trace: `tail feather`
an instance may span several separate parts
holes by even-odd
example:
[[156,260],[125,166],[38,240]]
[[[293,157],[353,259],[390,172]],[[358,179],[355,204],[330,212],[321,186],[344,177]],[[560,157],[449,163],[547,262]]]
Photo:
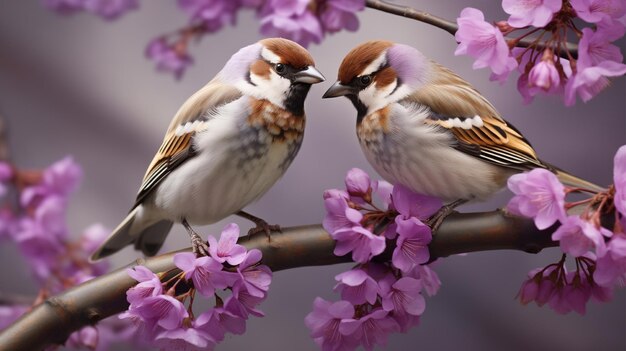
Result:
[[135,219],[135,216],[140,208],[136,206],[112,232],[109,236],[91,256],[90,261],[94,262],[112,254],[131,244],[136,239],[130,233],[130,229]]
[[140,250],[147,256],[154,256],[161,248],[173,224],[173,222],[166,220],[162,220],[144,229],[135,242],[135,249]]
[[604,192],[608,190],[605,188],[587,181],[579,178],[561,170],[557,169],[555,173],[561,182],[566,185],[583,188],[598,192]]

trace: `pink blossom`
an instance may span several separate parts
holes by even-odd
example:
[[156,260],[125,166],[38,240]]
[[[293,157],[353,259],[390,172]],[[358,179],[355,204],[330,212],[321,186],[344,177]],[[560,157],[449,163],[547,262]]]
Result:
[[307,48],[312,42],[316,43],[320,43],[323,36],[322,28],[317,17],[307,10],[301,13],[292,14],[288,16],[281,15],[280,13],[273,13],[266,16],[261,19],[261,33],[266,36],[285,37],[298,43]]
[[147,268],[139,265],[126,270],[129,276],[140,283],[127,290],[127,300],[131,305],[133,307],[142,303],[145,298],[155,296],[162,294],[162,284],[158,276]]
[[232,288],[232,295],[225,301],[224,306],[228,311],[239,318],[248,319],[249,315],[251,314],[258,317],[263,317],[264,313],[260,310],[256,308],[259,304],[265,300],[266,295],[260,297],[251,295],[241,282],[237,282]]
[[135,317],[144,322],[149,330],[154,330],[159,327],[169,330],[176,329],[181,327],[183,319],[189,317],[184,305],[179,301],[173,297],[168,295],[158,295],[145,298],[141,304],[121,315],[120,318],[130,318]]
[[173,259],[176,266],[182,270],[185,274],[185,278],[192,280],[195,288],[204,296],[213,296],[215,289],[224,289],[232,283],[231,273],[226,272],[222,272],[223,265],[211,257],[206,256],[197,258],[195,254],[188,252],[176,254]]
[[326,32],[333,33],[339,31],[344,28],[349,31],[356,31],[359,26],[359,22],[355,14],[355,13],[364,9],[365,5],[364,0],[325,0],[325,6],[319,16],[324,29]]
[[359,341],[365,350],[372,350],[375,345],[385,346],[389,334],[399,331],[400,327],[396,321],[390,316],[388,312],[382,309],[376,309],[358,319],[349,319],[343,320],[339,327],[339,331],[342,335],[352,337]]
[[576,12],[577,16],[589,23],[610,22],[618,19],[626,13],[626,6],[622,0],[569,0],[572,6]]
[[347,336],[340,332],[340,327],[344,321],[352,318],[354,314],[354,307],[349,301],[340,301],[332,303],[321,298],[317,297],[314,301],[313,306],[313,311],[308,314],[305,318],[305,324],[311,331],[311,336],[323,351],[344,351],[356,349],[358,342],[353,336]]
[[362,170],[357,168],[353,168],[348,171],[345,180],[346,189],[351,196],[356,196],[363,197],[371,192],[371,183],[370,178],[368,174]]
[[0,161],[0,198],[2,198],[6,193],[6,187],[5,183],[10,180],[13,176],[13,172],[12,168],[8,163]]
[[182,326],[182,327],[169,330],[166,329],[162,331],[156,336],[154,345],[163,349],[174,350],[198,350],[211,350],[215,346],[217,342],[208,331],[211,329],[215,329],[207,326],[211,319],[206,316],[202,315],[197,319],[190,322],[191,326]]
[[362,269],[352,269],[352,270],[338,274],[335,278],[339,283],[335,286],[335,290],[339,289],[341,292],[342,299],[348,301],[354,305],[364,304],[366,302],[373,305],[376,302],[378,294],[378,285],[375,280],[371,277]]
[[346,192],[338,191],[327,191],[323,194],[325,198],[324,203],[326,210],[326,214],[323,221],[323,228],[332,234],[339,230],[353,227],[354,226],[359,226],[363,216],[360,212],[348,206],[347,198],[343,196]]
[[261,298],[265,296],[271,282],[272,276],[272,272],[267,266],[257,264],[261,261],[262,253],[257,249],[253,249],[248,252],[243,261],[237,268],[240,279],[240,283],[242,283],[248,293],[253,296]]
[[502,0],[502,6],[505,12],[511,15],[507,21],[510,26],[518,28],[522,28],[531,25],[537,27],[543,27],[549,23],[552,19],[554,14],[560,10],[562,5],[562,0]]
[[435,296],[441,286],[441,281],[438,276],[436,272],[429,267],[433,264],[429,265],[420,264],[415,266],[412,270],[403,275],[414,278],[419,280],[424,290],[428,296]]
[[435,197],[415,193],[401,184],[398,184],[394,186],[391,198],[393,203],[393,207],[401,214],[403,219],[407,219],[411,217],[423,220],[428,218],[437,212],[443,205],[441,200]]
[[180,79],[187,68],[193,63],[193,59],[189,56],[187,52],[176,48],[172,45],[168,44],[165,38],[156,38],[149,43],[145,51],[145,56],[156,63],[156,67],[158,71],[172,72],[176,79]]
[[533,301],[537,298],[539,291],[539,284],[541,280],[541,276],[537,276],[537,272],[541,269],[537,269],[532,271],[528,274],[529,278],[523,282],[521,287],[518,293],[518,297],[520,298],[520,302],[525,305]]
[[603,61],[597,65],[580,69],[576,74],[569,79],[565,87],[565,104],[568,106],[574,105],[577,93],[583,101],[587,102],[599,93],[609,85],[609,81],[607,77],[623,76],[626,72],[626,65],[617,62],[609,61]]
[[564,205],[565,194],[564,187],[559,181],[554,173],[544,169],[534,169],[532,171],[511,176],[508,181],[508,187],[515,195],[506,206],[511,213],[534,218],[535,225],[540,229],[545,229],[554,224],[558,220],[563,220],[566,216]]
[[577,64],[579,69],[594,66],[604,61],[622,62],[623,58],[619,48],[615,45],[610,43],[624,35],[624,26],[618,23],[613,25],[601,26],[595,31],[589,28],[583,28],[582,33],[582,37],[579,43],[579,54]]
[[490,67],[495,74],[500,75],[515,68],[516,64],[515,59],[509,55],[509,48],[500,30],[491,24],[485,21],[483,13],[479,10],[467,7],[463,10],[457,20],[459,28],[454,36],[459,44],[454,55],[468,55],[476,59],[473,68],[477,69],[486,67]]
[[614,164],[613,177],[615,189],[614,198],[614,204],[616,208],[622,216],[626,217],[626,145],[620,147],[614,157]]
[[192,22],[202,22],[208,32],[214,32],[220,30],[226,23],[234,24],[236,19],[236,12],[239,8],[239,4],[238,1],[226,0],[178,0],[178,6],[190,16]]
[[416,316],[421,315],[425,309],[425,300],[421,293],[422,285],[420,281],[416,279],[408,277],[403,277],[396,281],[395,279],[387,279],[380,282],[382,301],[382,306],[384,310],[392,312],[395,314],[408,314]]
[[537,87],[545,91],[549,91],[556,88],[560,87],[560,79],[559,74],[554,63],[554,55],[549,55],[550,57],[543,59],[538,63],[530,70],[528,78],[529,84],[531,86]]
[[596,269],[593,276],[594,280],[598,285],[606,287],[611,287],[615,285],[626,286],[626,235],[620,233],[614,235],[608,243],[605,251],[598,254]]
[[219,242],[212,236],[208,236],[209,252],[212,258],[218,262],[222,263],[226,262],[229,264],[234,266],[240,264],[246,256],[246,249],[242,246],[237,244],[240,232],[237,224],[231,223],[224,228],[220,237]]
[[384,251],[385,247],[385,241],[384,237],[373,234],[368,230],[360,226],[353,226],[355,227],[337,230],[330,235],[337,241],[334,251],[334,254],[338,256],[342,256],[352,251],[352,259],[356,262],[363,263],[368,261],[374,256],[378,255]]
[[[570,216],[563,220],[562,219],[562,224],[552,235],[552,240],[559,241],[560,247],[563,252],[570,254],[575,257],[578,257],[583,255],[595,247],[600,247],[604,245],[604,239],[600,229],[596,228],[593,224],[582,219],[578,216]],[[608,235],[610,232],[604,230],[603,232]]]
[[431,229],[414,216],[407,219],[403,219],[399,216],[395,219],[397,227],[398,237],[394,251],[392,255],[392,261],[393,265],[404,272],[411,270],[415,266],[419,264],[425,263],[430,259],[428,245],[432,239]]

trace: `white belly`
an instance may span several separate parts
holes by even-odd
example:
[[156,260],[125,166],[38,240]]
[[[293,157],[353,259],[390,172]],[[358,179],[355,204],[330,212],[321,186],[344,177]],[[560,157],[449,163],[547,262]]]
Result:
[[223,126],[219,133],[209,131],[198,134],[193,141],[199,153],[174,170],[158,187],[154,200],[154,206],[166,217],[175,222],[185,218],[192,224],[203,225],[216,222],[238,211],[264,194],[284,173],[291,160],[291,149],[286,143],[270,143],[271,138],[267,134],[241,132],[234,126]]

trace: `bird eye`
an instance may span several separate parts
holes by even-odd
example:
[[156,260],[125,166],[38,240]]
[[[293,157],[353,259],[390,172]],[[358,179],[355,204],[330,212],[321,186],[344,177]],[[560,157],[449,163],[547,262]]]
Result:
[[279,63],[275,65],[275,70],[278,74],[282,74],[285,73],[286,69],[286,66],[283,64]]
[[361,85],[366,86],[367,86],[371,83],[371,79],[372,80],[370,75],[367,75],[360,77],[360,81]]

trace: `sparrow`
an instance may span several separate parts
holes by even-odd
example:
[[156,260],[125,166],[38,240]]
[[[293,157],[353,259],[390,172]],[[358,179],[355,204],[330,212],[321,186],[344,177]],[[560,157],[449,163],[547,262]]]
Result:
[[368,161],[384,179],[394,184],[401,184],[418,193],[438,197],[449,203],[429,221],[434,231],[454,208],[470,200],[484,200],[502,188],[510,175],[538,168],[547,169],[555,173],[563,183],[599,191],[604,189],[567,173],[539,159],[532,146],[519,130],[503,119],[494,106],[469,83],[449,69],[429,59],[413,47],[388,41],[379,40],[366,42],[352,49],[343,60],[338,71],[338,80],[326,92],[322,98],[346,96],[357,110],[356,130],[360,145]]
[[205,241],[192,229],[191,225],[207,225],[218,221],[232,214],[237,214],[254,222],[257,226],[251,231],[269,231],[279,228],[241,210],[247,205],[267,192],[285,172],[299,151],[303,138],[305,123],[304,102],[312,84],[324,81],[323,75],[315,68],[313,59],[309,52],[297,43],[282,38],[270,38],[242,48],[231,57],[220,72],[207,84],[189,98],[180,108],[169,125],[162,143],[146,172],[132,208],[126,217],[90,258],[94,261],[112,254],[130,244],[148,256],[154,255],[160,248],[174,223],[182,223],[191,237],[193,252],[205,256],[209,250]]

